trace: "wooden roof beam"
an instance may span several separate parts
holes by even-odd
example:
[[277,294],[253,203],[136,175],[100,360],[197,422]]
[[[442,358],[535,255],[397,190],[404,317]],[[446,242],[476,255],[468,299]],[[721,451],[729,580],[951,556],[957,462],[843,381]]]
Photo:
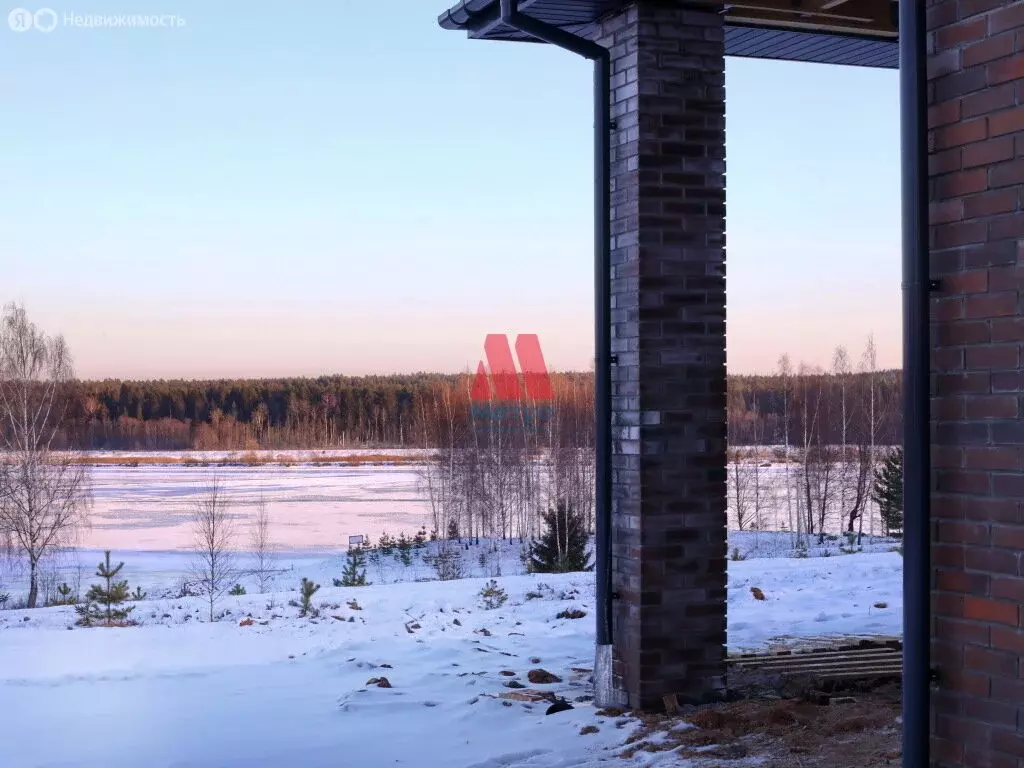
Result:
[[773,28],[872,36],[884,39],[895,39],[898,34],[891,0],[741,0],[726,3],[727,20],[731,23]]

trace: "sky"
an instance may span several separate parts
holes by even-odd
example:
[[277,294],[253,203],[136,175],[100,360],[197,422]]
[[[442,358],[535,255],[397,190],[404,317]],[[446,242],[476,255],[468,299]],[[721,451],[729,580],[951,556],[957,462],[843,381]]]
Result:
[[[475,369],[487,333],[537,333],[552,369],[587,369],[593,358],[591,64],[549,46],[475,41],[436,25],[447,0],[312,0],[250,4],[185,0],[81,0],[70,6],[54,0],[55,30],[14,32],[0,19],[0,299],[21,302],[44,330],[65,334],[81,378],[193,378],[448,371]],[[784,352],[795,362],[828,367],[836,345],[846,345],[855,361],[873,333],[881,366],[900,365],[898,90],[897,72],[728,58],[727,68],[728,357],[730,372],[768,372]],[[171,14],[184,23],[155,28],[91,28],[65,23],[71,15]]]

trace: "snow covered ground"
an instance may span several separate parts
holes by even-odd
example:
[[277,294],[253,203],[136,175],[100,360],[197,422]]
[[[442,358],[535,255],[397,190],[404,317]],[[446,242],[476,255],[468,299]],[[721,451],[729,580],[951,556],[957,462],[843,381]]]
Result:
[[[342,572],[348,535],[412,534],[428,520],[413,466],[319,467],[308,463],[291,467],[217,467],[216,473],[238,519],[238,547],[244,547],[249,516],[261,496],[267,501],[277,548],[270,594],[258,595],[251,554],[237,553],[238,581],[249,594],[219,599],[213,624],[202,598],[179,596],[190,569],[190,509],[211,471],[185,466],[96,467],[93,525],[79,549],[62,553],[46,566],[44,592],[65,581],[77,592],[86,591],[105,547],[126,564],[120,576],[148,594],[133,606],[138,627],[76,628],[73,607],[0,611],[0,768],[99,768],[110,765],[165,768],[442,766],[456,768],[586,768],[604,765],[681,765],[671,752],[618,757],[633,726],[598,714],[592,703],[594,574],[525,575],[519,541],[459,543],[464,579],[439,583],[428,558],[437,544],[416,551],[407,565],[396,554],[368,560],[366,588],[332,587]],[[729,649],[736,652],[824,636],[900,635],[902,559],[893,540],[866,537],[860,545],[838,535],[803,543],[785,531],[730,532]],[[320,616],[300,618],[295,602],[303,576],[323,585],[312,601]],[[508,603],[496,610],[483,610],[478,594],[490,577],[509,593]],[[25,570],[5,570],[0,562],[0,590],[19,600],[27,589]],[[528,673],[540,667],[561,678],[553,684],[531,684]],[[545,716],[551,695],[573,702],[573,710]],[[587,612],[580,620],[556,618],[567,607]],[[386,676],[391,688],[367,683]],[[754,599],[753,586],[767,599]]]
[[[138,627],[76,629],[71,607],[0,613],[0,765],[20,768],[123,765],[149,768],[299,766],[310,768],[344,765],[366,767],[404,765],[473,768],[681,764],[671,753],[639,753],[628,761],[617,756],[631,730],[596,714],[588,679],[593,665],[593,575],[501,576],[497,580],[510,597],[499,610],[483,610],[478,597],[484,578],[335,589],[325,576],[340,572],[341,557],[295,563],[295,570],[280,575],[275,594],[223,598],[217,610],[230,612],[214,624],[204,621],[207,609],[201,598],[145,600],[134,604]],[[755,648],[781,637],[900,633],[900,556],[895,552],[815,558],[778,558],[730,562],[729,647],[735,650]],[[314,596],[319,618],[300,618],[293,601],[301,576],[314,576],[324,585]],[[575,704],[571,711],[545,716],[548,701],[523,701],[531,691],[548,691]],[[553,685],[528,682],[529,671],[541,667],[562,679]],[[588,613],[583,619],[558,619],[558,613],[571,607]],[[367,681],[385,676],[393,687],[381,688]],[[757,585],[767,598],[756,601],[749,590]],[[123,575],[134,585],[134,574],[127,563]],[[582,736],[580,730],[591,724],[599,730]]]

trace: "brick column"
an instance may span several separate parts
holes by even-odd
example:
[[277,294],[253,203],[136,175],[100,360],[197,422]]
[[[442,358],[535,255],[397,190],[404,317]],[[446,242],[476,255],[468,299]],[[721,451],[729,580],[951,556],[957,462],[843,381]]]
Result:
[[932,3],[928,10],[929,62],[930,231],[932,276],[942,282],[933,306],[933,475],[932,512],[934,520],[933,662],[938,668],[941,683],[933,698],[932,751],[936,766],[1006,768],[1024,765],[1024,664],[1024,626],[1020,603],[1024,602],[1024,451],[1022,345],[1024,338],[1022,311],[1024,214],[1021,193],[1024,169],[1024,2],[960,2]]
[[624,12],[604,22],[596,39],[611,50],[613,64],[612,255],[613,397],[613,581],[614,599],[612,686],[619,702],[633,707],[662,709],[664,695],[677,695],[680,701],[705,701],[717,697],[724,688],[726,624],[725,155],[724,34],[722,17],[712,5],[696,11],[656,0],[640,0]]

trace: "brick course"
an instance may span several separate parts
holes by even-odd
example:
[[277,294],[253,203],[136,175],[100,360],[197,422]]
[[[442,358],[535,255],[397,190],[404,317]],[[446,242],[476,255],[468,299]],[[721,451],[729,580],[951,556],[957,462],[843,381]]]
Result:
[[1024,340],[1024,246],[1024,200],[1020,188],[1024,177],[1024,2],[990,2],[986,0],[929,1],[929,109],[930,237],[932,276],[942,282],[932,307],[933,537],[933,663],[939,668],[940,684],[933,697],[932,757],[939,768],[1024,765],[1024,682],[1020,655],[1024,652],[1024,446],[1022,347]]
[[724,34],[722,16],[712,7],[695,11],[655,0],[641,0],[622,13],[603,22],[594,36],[612,52],[612,117],[618,122],[612,134],[612,303],[613,353],[618,358],[613,374],[613,559],[615,683],[632,707],[661,709],[665,694],[699,702],[716,697],[724,687],[726,622],[725,169]]

